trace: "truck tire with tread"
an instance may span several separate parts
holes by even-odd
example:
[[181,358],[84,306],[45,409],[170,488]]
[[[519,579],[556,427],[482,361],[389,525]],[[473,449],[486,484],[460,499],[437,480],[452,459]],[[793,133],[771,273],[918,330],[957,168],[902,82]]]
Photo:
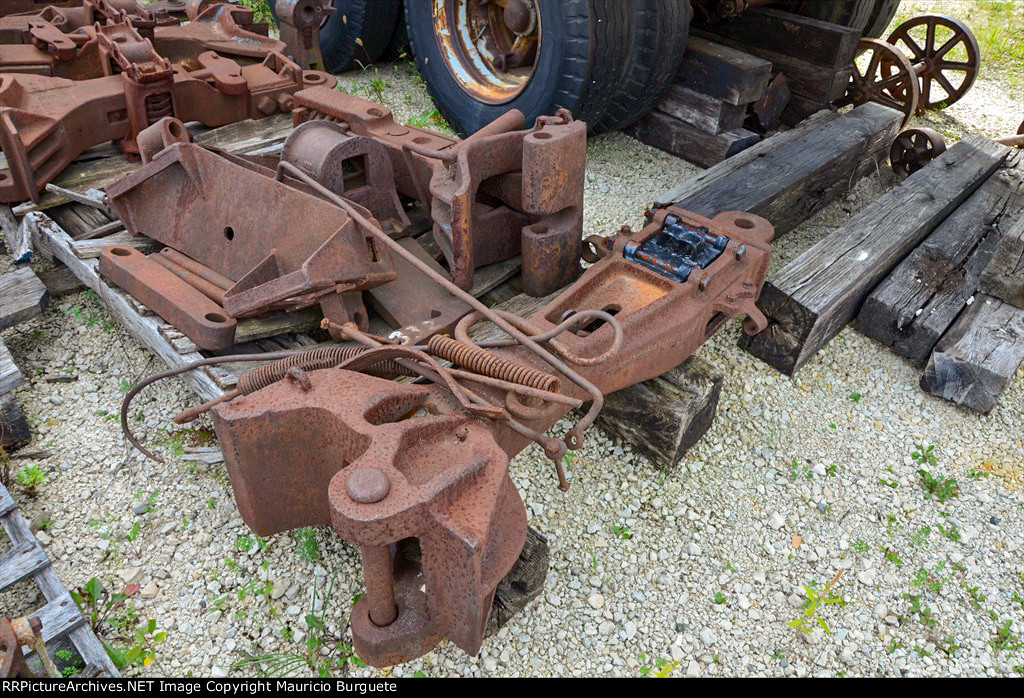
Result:
[[[434,24],[432,2],[406,2],[406,29],[417,66],[442,116],[459,132],[465,135],[472,133],[512,108],[522,110],[529,123],[539,115],[552,114],[559,107],[568,108],[576,118],[584,120],[595,130],[608,110],[610,101],[623,81],[630,55],[630,31],[631,3],[618,0],[536,0],[539,9],[540,47],[533,68],[533,77],[525,82],[511,98],[490,102],[476,98],[454,75],[448,61],[459,59],[443,56]],[[448,0],[449,3],[470,2],[474,0]]]

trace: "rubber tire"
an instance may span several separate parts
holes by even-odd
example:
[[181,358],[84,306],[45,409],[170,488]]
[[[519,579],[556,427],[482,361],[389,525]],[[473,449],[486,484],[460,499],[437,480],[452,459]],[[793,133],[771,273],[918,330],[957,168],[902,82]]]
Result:
[[832,2],[807,2],[800,13],[806,16],[853,28],[863,32],[864,37],[877,38],[884,33],[898,10],[900,0],[875,0],[871,2],[863,2],[863,0],[836,0]]
[[520,109],[530,124],[538,115],[553,114],[557,108],[564,107],[594,128],[605,114],[610,99],[623,77],[628,57],[630,3],[619,0],[538,0],[543,32],[539,61],[532,78],[520,94],[506,103],[495,105],[481,102],[462,89],[450,73],[443,59],[434,33],[431,3],[418,1],[405,3],[406,28],[418,68],[441,114],[456,131],[464,135],[473,133],[510,109]]
[[[375,62],[382,56],[388,47],[402,10],[402,0],[334,0],[335,12],[320,30],[320,46],[327,72],[336,73]],[[276,0],[270,6],[276,20]],[[361,46],[355,41],[360,38]]]
[[622,79],[611,96],[607,110],[596,130],[617,130],[630,125],[654,109],[677,76],[685,54],[692,11],[689,0],[631,0],[630,5],[630,38],[627,65]]
[[407,50],[409,45],[405,22],[404,11],[402,7],[396,19],[396,24],[393,30],[392,36],[387,47],[379,59],[385,61],[394,61],[408,55]]

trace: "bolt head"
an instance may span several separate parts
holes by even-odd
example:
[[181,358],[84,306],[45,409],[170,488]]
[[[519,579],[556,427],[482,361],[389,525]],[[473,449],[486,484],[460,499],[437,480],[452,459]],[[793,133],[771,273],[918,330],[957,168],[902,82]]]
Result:
[[368,467],[358,469],[349,475],[346,481],[346,490],[349,497],[355,502],[369,504],[381,501],[388,495],[390,488],[390,481],[384,473],[375,468]]

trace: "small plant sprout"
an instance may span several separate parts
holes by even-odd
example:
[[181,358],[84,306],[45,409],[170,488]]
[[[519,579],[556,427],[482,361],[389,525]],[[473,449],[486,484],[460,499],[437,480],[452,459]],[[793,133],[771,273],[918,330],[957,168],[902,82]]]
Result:
[[612,531],[616,537],[622,540],[627,541],[632,539],[633,535],[630,530],[630,526],[624,524],[612,526]]
[[655,678],[665,678],[670,677],[679,664],[679,661],[672,661],[661,658],[655,659],[652,666],[647,666],[648,656],[642,652],[637,655],[637,660],[643,664],[639,669],[641,676]]
[[17,472],[16,479],[19,486],[28,494],[33,497],[38,496],[38,488],[46,481],[46,476],[43,470],[37,465],[34,464],[21,469]]
[[832,590],[840,580],[845,571],[843,567],[820,593],[811,585],[805,585],[805,592],[807,597],[801,617],[787,624],[806,635],[811,633],[814,629],[815,624],[821,627],[828,635],[832,633],[825,619],[817,616],[818,610],[828,605],[837,605],[844,608],[847,602],[840,597],[832,594]]
[[934,497],[941,503],[945,503],[949,499],[959,498],[959,486],[955,479],[946,477],[941,475],[937,477],[927,470],[923,468],[918,470],[921,479],[920,484],[925,493],[926,498],[930,499]]
[[920,465],[924,465],[937,466],[938,462],[935,453],[935,445],[915,444],[915,449],[911,455],[912,460]]

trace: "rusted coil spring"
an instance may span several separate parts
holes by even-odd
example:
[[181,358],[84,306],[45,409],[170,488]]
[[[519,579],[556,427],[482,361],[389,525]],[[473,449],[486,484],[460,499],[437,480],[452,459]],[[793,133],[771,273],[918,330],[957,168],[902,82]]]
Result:
[[[366,348],[350,346],[330,346],[299,353],[245,372],[238,379],[236,387],[239,394],[247,395],[282,380],[291,368],[298,368],[304,371],[312,371],[334,367],[366,352]],[[392,360],[382,360],[362,371],[373,376],[390,379],[398,376],[417,377],[417,374]]]
[[427,346],[429,353],[470,371],[494,378],[551,392],[558,392],[559,382],[556,376],[533,368],[509,361],[481,348],[441,335],[434,335],[429,338]]

